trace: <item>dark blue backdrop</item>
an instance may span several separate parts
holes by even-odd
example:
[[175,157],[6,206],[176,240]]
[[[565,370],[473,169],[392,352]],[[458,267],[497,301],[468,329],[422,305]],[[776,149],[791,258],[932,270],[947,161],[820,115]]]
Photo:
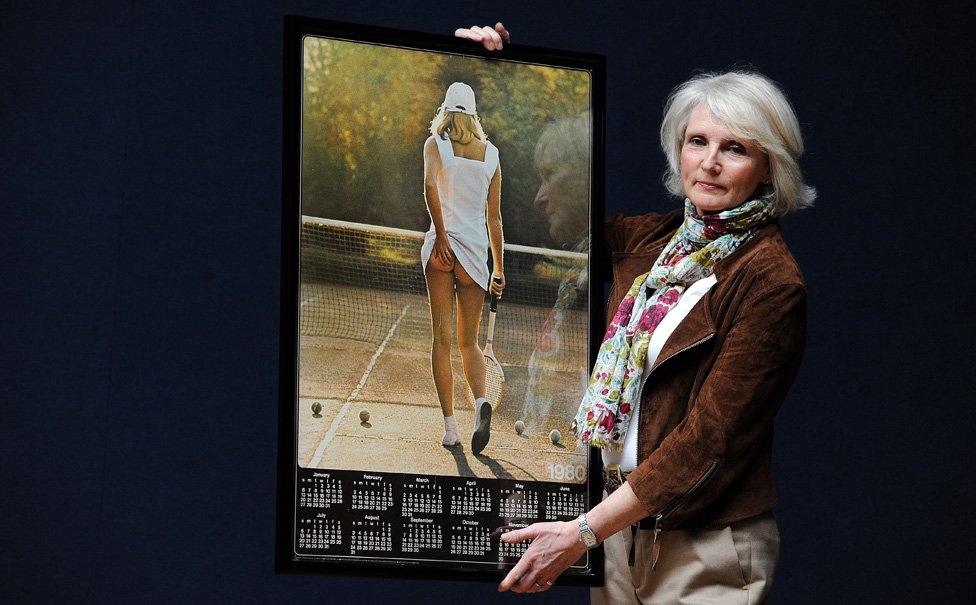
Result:
[[[782,83],[797,107],[809,145],[804,170],[821,193],[816,208],[785,219],[784,229],[809,283],[809,343],[803,368],[778,421],[776,452],[783,550],[773,594],[781,603],[961,603],[972,562],[974,485],[969,463],[974,435],[971,352],[973,296],[967,214],[973,201],[972,104],[962,90],[972,82],[962,54],[963,13],[850,4],[836,10],[816,3],[751,5],[692,1],[658,7],[563,0],[434,3],[417,6],[368,0],[350,4],[318,2],[45,3],[5,2],[0,20],[2,236],[0,243],[2,440],[0,585],[6,598],[25,600],[287,601],[487,602],[501,599],[488,584],[274,576],[275,428],[280,230],[283,15],[296,14],[442,33],[503,17],[518,42],[608,55],[607,211],[635,212],[673,208],[658,179],[664,165],[656,137],[664,97],[696,69],[750,64]],[[586,602],[583,589],[558,588],[529,600],[540,603]]]

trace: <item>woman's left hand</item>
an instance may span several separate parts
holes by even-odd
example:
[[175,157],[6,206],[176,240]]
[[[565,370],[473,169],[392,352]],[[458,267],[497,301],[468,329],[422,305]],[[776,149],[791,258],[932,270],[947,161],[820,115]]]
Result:
[[499,538],[506,543],[515,543],[533,540],[519,561],[500,584],[498,590],[502,592],[509,590],[520,593],[530,593],[543,591],[551,587],[559,575],[582,556],[587,549],[579,540],[579,525],[574,521],[569,522],[558,522],[536,523],[525,528],[505,533]]

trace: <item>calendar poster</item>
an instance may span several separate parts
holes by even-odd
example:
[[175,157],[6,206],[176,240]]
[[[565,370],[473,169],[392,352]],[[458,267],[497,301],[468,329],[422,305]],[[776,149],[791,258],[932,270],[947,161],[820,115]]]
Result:
[[[605,66],[601,56],[514,46],[493,54],[457,38],[290,17],[286,22],[285,127],[277,564],[281,572],[389,575],[500,581],[530,545],[502,543],[504,533],[542,521],[572,521],[601,500],[600,457],[578,442],[571,429],[604,326],[597,218],[602,219],[602,125]],[[602,550],[588,551],[557,580],[563,584],[593,584],[602,580]]]

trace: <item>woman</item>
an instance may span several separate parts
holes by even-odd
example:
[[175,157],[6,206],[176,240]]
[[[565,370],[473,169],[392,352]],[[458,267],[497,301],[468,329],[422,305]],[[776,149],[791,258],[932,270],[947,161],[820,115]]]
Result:
[[[816,193],[803,183],[797,161],[803,150],[798,122],[789,102],[773,82],[753,72],[700,75],[677,87],[666,104],[660,139],[669,165],[665,180],[671,193],[684,198],[683,207],[668,213],[607,219],[605,240],[612,256],[614,287],[609,308],[614,311],[587,390],[574,421],[574,431],[582,441],[604,449],[606,499],[574,522],[542,523],[504,535],[506,541],[534,540],[499,589],[533,593],[548,588],[559,574],[597,542],[606,540],[606,586],[592,590],[594,603],[760,602],[768,596],[778,554],[779,536],[772,510],[777,498],[771,472],[772,421],[797,372],[805,341],[805,291],[803,278],[778,229],[778,217],[812,204]],[[507,34],[499,23],[495,28],[474,28],[455,32],[494,49]]]
[[[475,400],[475,424],[470,446],[476,455],[487,445],[490,435],[491,405],[485,401],[485,364],[478,337],[485,291],[500,296],[505,286],[503,266],[503,239],[500,206],[501,174],[497,148],[488,141],[477,117],[474,92],[466,83],[454,82],[448,89],[444,100],[431,123],[431,135],[424,144],[425,198],[431,221],[421,252],[428,290],[432,327],[431,363],[434,382],[444,420],[443,445],[448,447],[460,444],[460,434],[453,407],[453,372],[451,362],[452,308],[457,307],[457,339],[466,380]],[[490,243],[494,271],[488,275],[488,251]]]

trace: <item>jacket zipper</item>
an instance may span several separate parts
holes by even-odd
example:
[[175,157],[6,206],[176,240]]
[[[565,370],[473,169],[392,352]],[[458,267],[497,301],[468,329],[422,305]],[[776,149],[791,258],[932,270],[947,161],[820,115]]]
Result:
[[[659,363],[656,363],[652,369],[643,380],[637,401],[639,407],[643,399],[643,393],[649,378],[655,369],[665,362],[679,354],[699,345],[714,337],[715,332],[712,332],[693,343],[673,353]],[[638,425],[637,440],[636,446],[638,458],[641,451],[641,434]]]
[[[670,359],[681,353],[701,344],[714,337],[715,332],[711,332],[698,340],[673,353],[664,359],[659,363],[655,363],[654,368],[655,369]],[[660,521],[656,518],[654,535],[652,543],[653,560],[652,569],[656,566],[657,559],[660,551],[660,546],[657,540],[660,530]],[[652,370],[644,378],[640,388],[637,404],[639,406],[643,398],[643,393]],[[632,567],[635,555],[634,550],[635,543],[632,541],[629,562]],[[641,434],[638,426],[636,447],[638,454],[641,451],[640,446]],[[637,524],[632,528],[636,532]],[[696,489],[697,484],[691,488]]]
[[711,478],[715,473],[719,465],[719,460],[716,459],[699,479],[695,483],[692,487],[683,494],[673,500],[655,516],[652,541],[652,570],[656,569],[656,564],[660,555],[660,551],[661,547],[658,539],[661,532],[663,523],[672,513],[700,490]]

